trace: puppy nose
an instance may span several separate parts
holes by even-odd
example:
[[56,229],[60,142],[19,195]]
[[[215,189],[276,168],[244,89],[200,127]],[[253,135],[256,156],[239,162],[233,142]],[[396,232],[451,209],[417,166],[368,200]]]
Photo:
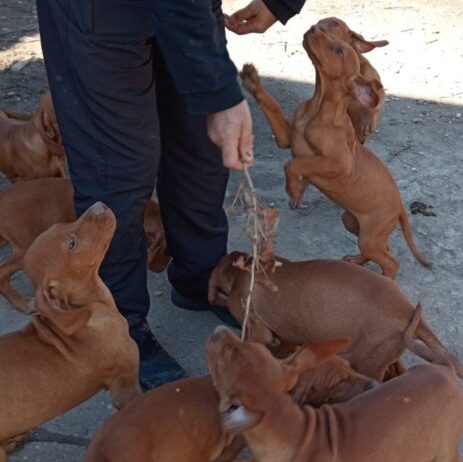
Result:
[[94,214],[98,215],[104,213],[108,210],[108,208],[104,203],[99,201],[92,205],[90,209]]
[[222,325],[220,325],[216,327],[212,334],[211,339],[214,341],[218,339],[221,336],[229,332],[229,329],[226,327]]
[[216,327],[214,331],[214,334],[220,334],[221,332],[225,332],[229,330],[226,326],[220,325]]

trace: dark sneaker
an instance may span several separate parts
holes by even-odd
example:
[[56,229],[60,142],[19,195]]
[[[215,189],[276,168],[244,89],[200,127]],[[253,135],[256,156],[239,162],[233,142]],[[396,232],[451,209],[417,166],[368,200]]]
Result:
[[197,299],[186,297],[181,294],[173,287],[171,294],[171,299],[173,304],[178,307],[184,309],[192,311],[208,311],[215,315],[223,322],[234,328],[240,329],[241,327],[234,317],[232,316],[227,307],[223,306],[216,306],[210,305],[206,302]]
[[147,327],[142,336],[136,341],[139,348],[140,356],[139,381],[141,388],[145,391],[155,388],[166,383],[172,382],[180,379],[186,377],[186,372],[162,347],[155,338],[151,330]]

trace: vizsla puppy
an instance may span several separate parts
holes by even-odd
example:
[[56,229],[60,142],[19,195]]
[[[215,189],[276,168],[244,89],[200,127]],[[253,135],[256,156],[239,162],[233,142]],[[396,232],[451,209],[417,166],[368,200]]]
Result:
[[[62,178],[45,178],[18,182],[8,189],[0,192],[0,237],[11,244],[12,251],[9,257],[0,263],[0,292],[14,306],[19,310],[27,313],[29,309],[27,298],[11,286],[10,281],[13,274],[22,269],[24,254],[36,237],[55,223],[68,223],[75,220],[75,213],[73,203],[73,189],[70,180]],[[157,201],[151,200],[146,208],[144,225],[148,246],[148,266],[151,271],[162,272],[170,260],[167,249],[159,208]]]
[[245,445],[242,437],[228,436],[222,429],[220,414],[217,412],[219,400],[209,376],[197,378],[190,378],[167,384],[155,389],[136,399],[120,412],[113,416],[99,429],[90,446],[85,462],[124,462],[128,461],[147,462],[224,462],[233,460]]
[[[381,84],[381,80],[377,71],[362,54],[369,52],[378,47],[383,47],[389,44],[387,40],[375,41],[366,41],[363,36],[351,30],[346,23],[336,17],[321,19],[316,26],[324,32],[333,36],[350,44],[357,53],[360,65],[360,70],[359,74],[368,81],[375,80]],[[384,104],[385,94],[382,84],[377,90],[378,102],[377,107],[370,109],[359,103],[356,98],[351,98],[347,111],[353,125],[356,134],[359,141],[363,144],[371,133],[378,127],[380,111]]]
[[320,342],[308,345],[287,363],[279,363],[262,345],[242,341],[226,327],[218,327],[207,344],[208,361],[214,384],[219,394],[224,429],[230,433],[243,434],[252,452],[254,462],[421,462],[426,461],[459,462],[458,446],[463,433],[463,391],[451,367],[439,365],[422,365],[411,368],[403,375],[362,394],[346,403],[322,406],[319,410],[309,406],[299,407],[287,394],[303,371],[314,368],[342,347],[343,341]]
[[50,93],[48,91],[40,101],[38,109],[30,118],[26,115],[7,111],[0,111],[0,170],[13,182],[19,179],[28,179],[44,177],[64,177],[64,166],[66,159],[59,129]]
[[[233,460],[245,445],[243,439],[225,433],[222,428],[218,396],[212,384],[210,376],[191,378],[167,384],[149,392],[133,401],[120,412],[109,419],[96,434],[90,446],[85,462],[122,462],[129,461],[152,462],[225,462]],[[295,400],[299,403],[309,403],[313,405],[320,405],[324,403],[345,401],[373,387],[372,381],[352,370],[346,361],[335,355],[318,368],[308,371],[301,376],[292,393]]]
[[[394,281],[357,265],[337,260],[318,260],[293,262],[276,256],[282,266],[275,267],[274,261],[264,265],[265,273],[258,273],[252,296],[252,313],[247,334],[249,338],[273,347],[276,341],[291,345],[301,345],[309,341],[343,337],[351,339],[349,343],[340,355],[348,360],[355,371],[382,382],[387,368],[396,362],[406,347],[402,336],[413,315],[413,307]],[[209,302],[213,305],[227,305],[233,316],[242,324],[244,317],[244,302],[248,293],[250,256],[240,252],[234,252],[223,258],[211,276],[209,284]],[[416,337],[449,359],[463,379],[463,365],[446,350],[426,323],[421,320],[416,331]]]
[[244,86],[253,95],[269,121],[275,135],[278,146],[292,149],[292,160],[285,165],[286,187],[292,208],[300,206],[305,190],[309,184],[313,184],[333,201],[344,209],[343,222],[347,230],[358,236],[361,254],[344,258],[358,264],[363,264],[370,260],[376,262],[382,269],[384,275],[394,278],[398,270],[399,262],[389,251],[389,236],[400,222],[407,243],[416,259],[425,267],[431,266],[419,253],[414,242],[408,217],[395,181],[386,166],[369,150],[357,140],[352,122],[347,112],[352,97],[369,110],[376,111],[381,103],[382,86],[378,80],[369,81],[360,75],[360,66],[357,54],[349,44],[324,32],[322,27],[314,26],[304,35],[304,46],[316,69],[316,85],[314,97],[298,106],[292,122],[286,121],[278,103],[265,91],[255,68],[251,65],[245,66],[241,74]]
[[82,403],[103,388],[109,388],[115,406],[120,409],[141,393],[138,381],[138,348],[129,335],[127,322],[118,312],[111,294],[98,275],[99,268],[115,230],[115,217],[103,203],[96,203],[79,220],[69,224],[56,224],[39,236],[27,251],[24,260],[25,270],[37,287],[35,305],[38,313],[23,329],[1,337],[0,342],[0,446],[8,445],[13,437],[20,435]]
[[367,390],[374,388],[376,385],[375,381],[353,370],[348,361],[342,358],[338,354],[329,358],[316,368],[307,371],[301,374],[296,385],[291,391],[294,400],[299,404],[308,404],[317,407],[327,403],[335,403],[347,401]]

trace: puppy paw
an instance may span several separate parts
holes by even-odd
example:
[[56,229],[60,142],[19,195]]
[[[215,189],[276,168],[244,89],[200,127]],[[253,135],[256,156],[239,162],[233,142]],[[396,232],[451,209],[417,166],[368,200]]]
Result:
[[342,258],[343,261],[346,261],[354,264],[361,265],[365,264],[368,260],[360,254],[358,255],[347,255]]
[[302,196],[297,198],[290,198],[289,205],[290,208],[292,209],[296,209],[301,208],[303,200]]
[[36,301],[35,297],[31,297],[33,298],[28,299],[25,304],[24,307],[22,307],[21,311],[26,314],[31,315],[38,313],[36,305]]
[[27,438],[27,433],[23,433],[23,434],[16,435],[7,439],[2,441],[1,444],[6,453],[9,453],[14,451],[22,447],[24,444]]
[[242,69],[240,73],[240,77],[242,81],[243,86],[247,91],[253,95],[261,88],[261,83],[259,75],[257,70],[253,64],[245,64]]

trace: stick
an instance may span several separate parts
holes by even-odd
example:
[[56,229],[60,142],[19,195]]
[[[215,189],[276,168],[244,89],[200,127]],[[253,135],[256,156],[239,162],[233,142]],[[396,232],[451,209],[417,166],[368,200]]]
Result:
[[251,196],[252,204],[251,211],[253,222],[254,233],[252,237],[253,256],[251,268],[251,276],[248,294],[246,302],[245,315],[242,327],[241,341],[244,341],[250,313],[252,292],[253,292],[255,281],[255,272],[258,259],[258,250],[257,246],[258,240],[258,230],[257,201],[255,189],[246,163],[243,163],[244,173],[249,188],[251,192]]

